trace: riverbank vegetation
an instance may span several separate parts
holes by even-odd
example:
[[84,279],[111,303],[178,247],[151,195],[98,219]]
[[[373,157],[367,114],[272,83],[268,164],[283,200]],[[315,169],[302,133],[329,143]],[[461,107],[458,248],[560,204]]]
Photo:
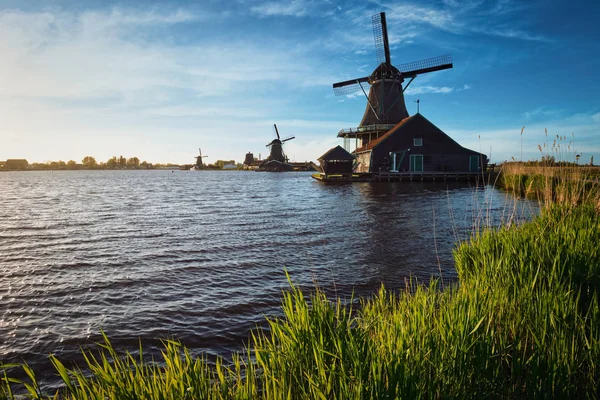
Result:
[[13,398],[13,390],[27,390],[30,397],[135,399],[318,398],[322,399],[387,398],[596,398],[600,387],[600,217],[600,199],[596,186],[583,183],[576,191],[574,186],[545,186],[542,190],[547,201],[537,217],[527,223],[476,232],[469,241],[459,244],[454,253],[459,282],[442,288],[435,279],[427,287],[412,281],[400,292],[383,288],[369,299],[329,299],[317,288],[309,296],[293,285],[282,297],[283,317],[269,319],[268,329],[254,331],[245,352],[233,355],[232,362],[220,360],[210,364],[205,358],[196,358],[180,343],[165,340],[162,359],[148,360],[141,349],[135,354],[115,349],[107,338],[95,351],[85,353],[86,364],[79,369],[68,366],[51,356],[56,372],[64,380],[64,388],[57,393],[47,393],[38,385],[33,371],[23,367],[30,378],[23,382],[11,378],[7,367],[0,389],[0,398]]

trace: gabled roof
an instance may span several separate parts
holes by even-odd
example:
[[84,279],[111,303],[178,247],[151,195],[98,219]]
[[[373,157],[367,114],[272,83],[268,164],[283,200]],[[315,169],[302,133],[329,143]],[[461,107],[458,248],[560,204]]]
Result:
[[357,153],[371,150],[377,146],[391,136],[405,127],[407,123],[413,120],[420,119],[424,121],[431,126],[444,135],[451,141],[461,148],[466,149],[444,132],[435,125],[421,114],[419,113],[414,115],[406,118],[401,121],[391,129],[383,135],[376,139],[371,141],[365,145],[360,147],[355,150],[355,154]]
[[320,157],[319,156],[318,160],[328,161],[333,160],[353,160],[355,157],[339,145],[333,148],[332,148]]
[[409,121],[413,119],[417,115],[421,114],[415,114],[415,115],[405,118],[402,120],[391,129],[385,133],[385,134],[374,140],[372,140],[365,145],[360,147],[355,150],[355,153],[371,150],[380,143],[397,131],[401,127]]

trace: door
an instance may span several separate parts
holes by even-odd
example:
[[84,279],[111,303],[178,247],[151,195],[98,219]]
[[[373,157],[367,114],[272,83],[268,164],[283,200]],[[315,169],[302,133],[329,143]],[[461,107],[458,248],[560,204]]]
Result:
[[423,172],[423,155],[411,155],[410,158],[410,171],[413,172]]
[[471,155],[469,158],[469,172],[478,172],[479,168],[479,156],[475,155]]

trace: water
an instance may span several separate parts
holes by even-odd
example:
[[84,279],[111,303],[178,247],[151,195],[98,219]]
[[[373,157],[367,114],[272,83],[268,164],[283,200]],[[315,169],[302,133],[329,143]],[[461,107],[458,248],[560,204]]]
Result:
[[412,275],[425,282],[432,276],[441,276],[445,281],[457,279],[451,255],[455,242],[466,239],[475,224],[505,222],[513,216],[526,217],[536,210],[535,204],[515,199],[493,188],[475,188],[463,183],[367,183],[333,186],[314,181],[305,173],[264,173],[229,171],[57,171],[0,173],[0,362],[28,362],[44,381],[57,380],[46,358],[51,352],[67,362],[80,360],[79,349],[101,340],[100,331],[104,330],[118,349],[136,349],[140,338],[150,354],[160,348],[160,339],[176,337],[198,354],[223,355],[242,349],[251,329],[264,322],[264,315],[279,315],[280,293],[289,287],[285,275],[286,268],[295,284],[304,287],[321,286],[328,294],[348,297],[353,293],[368,296],[383,283],[390,289],[402,287],[406,278]]

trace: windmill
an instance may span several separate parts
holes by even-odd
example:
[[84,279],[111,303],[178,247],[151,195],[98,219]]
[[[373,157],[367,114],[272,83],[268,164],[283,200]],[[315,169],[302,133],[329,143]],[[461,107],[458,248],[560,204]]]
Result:
[[202,158],[205,158],[209,156],[203,155],[202,156],[201,148],[199,148],[199,155],[195,157],[196,159],[196,163],[192,169],[195,170],[203,169],[204,167],[202,160]]
[[283,163],[287,163],[287,158],[283,151],[282,144],[287,141],[291,140],[295,138],[294,136],[289,137],[285,139],[281,139],[277,127],[274,123],[274,131],[276,135],[276,139],[273,139],[270,143],[265,146],[270,148],[270,154],[266,161],[277,161]]
[[[372,17],[372,22],[378,66],[370,75],[333,84],[335,96],[362,91],[367,99],[366,109],[358,129],[350,136],[362,139],[363,145],[371,139],[373,135],[378,136],[409,116],[406,107],[403,93],[417,76],[422,74],[452,68],[452,60],[451,55],[445,55],[404,64],[400,64],[398,68],[394,67],[391,62],[386,20],[385,13],[381,12]],[[348,138],[348,132],[341,131],[338,136]],[[365,135],[357,132],[370,131]],[[408,79],[408,83],[403,84]]]

